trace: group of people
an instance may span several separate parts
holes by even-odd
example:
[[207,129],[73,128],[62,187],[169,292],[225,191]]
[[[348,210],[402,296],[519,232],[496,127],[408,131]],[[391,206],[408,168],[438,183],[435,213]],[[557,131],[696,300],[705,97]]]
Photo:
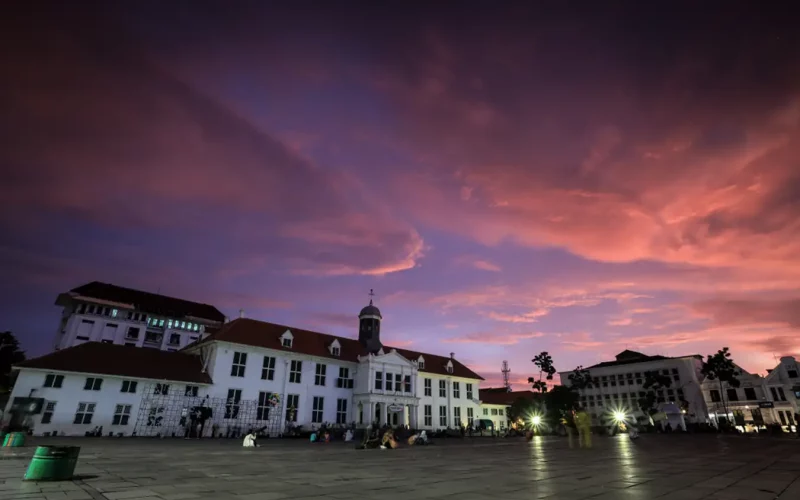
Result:
[[[371,424],[366,430],[362,442],[356,447],[359,449],[395,449],[399,447],[399,443],[402,441],[403,437],[397,435],[394,429],[389,426],[382,428],[374,428]],[[417,446],[431,444],[426,432],[424,430],[420,432],[411,434],[407,439],[408,446]]]

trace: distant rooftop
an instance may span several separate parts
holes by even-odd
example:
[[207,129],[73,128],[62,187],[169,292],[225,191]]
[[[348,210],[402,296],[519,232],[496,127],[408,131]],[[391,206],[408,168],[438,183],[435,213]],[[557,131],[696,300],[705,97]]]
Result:
[[[209,305],[123,287],[111,284],[95,281],[75,288],[66,295],[72,296],[82,296],[102,300],[132,305],[141,311],[151,314],[175,318],[192,317],[220,322],[225,322],[225,317],[216,307]],[[57,299],[56,305],[62,305],[64,294]]]
[[609,361],[600,363],[586,368],[587,369],[608,367],[633,364],[647,362],[671,359],[679,359],[685,357],[698,357],[699,355],[684,356],[676,357],[670,357],[658,355],[648,355],[638,352],[626,349],[617,355],[615,361]]

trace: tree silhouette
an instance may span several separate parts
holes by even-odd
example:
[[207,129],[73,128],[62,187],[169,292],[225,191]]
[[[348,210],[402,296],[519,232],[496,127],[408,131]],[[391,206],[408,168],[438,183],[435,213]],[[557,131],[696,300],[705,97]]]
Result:
[[670,387],[672,383],[672,379],[668,376],[655,371],[649,371],[644,373],[645,377],[643,388],[646,392],[645,396],[638,398],[637,401],[638,406],[645,415],[650,416],[655,413],[655,408],[657,401],[657,393],[662,389]]
[[544,351],[534,357],[532,361],[540,370],[538,380],[533,377],[529,377],[528,382],[531,383],[534,390],[538,390],[542,395],[547,391],[547,385],[546,381],[542,380],[543,374],[546,380],[552,380],[556,370],[553,364],[553,360],[548,352]]
[[590,372],[581,366],[577,366],[573,372],[568,376],[568,380],[570,381],[570,385],[577,390],[581,390],[586,388],[591,385],[593,381]]
[[717,380],[719,384],[720,394],[721,399],[725,413],[726,422],[728,420],[728,408],[723,387],[723,383],[727,383],[730,387],[737,388],[740,386],[740,382],[736,377],[737,369],[731,358],[729,347],[725,347],[713,355],[707,355],[707,359],[703,363],[701,371],[709,380]]
[[26,359],[25,353],[20,348],[18,340],[10,331],[0,333],[0,393],[5,393],[10,392],[13,385],[13,378],[11,374],[12,365],[22,362]]

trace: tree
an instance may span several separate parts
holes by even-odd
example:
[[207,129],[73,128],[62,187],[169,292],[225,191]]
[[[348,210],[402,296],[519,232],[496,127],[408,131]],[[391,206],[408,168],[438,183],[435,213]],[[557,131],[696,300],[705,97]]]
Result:
[[577,366],[573,372],[567,377],[570,382],[570,386],[579,391],[584,389],[592,384],[592,378],[590,372],[581,366]]
[[534,401],[528,398],[520,397],[513,401],[511,406],[507,410],[508,421],[515,422],[520,419],[527,422],[532,415],[537,411],[538,407]]
[[638,398],[637,403],[642,412],[647,416],[652,416],[656,411],[656,405],[658,401],[658,392],[671,386],[672,380],[669,376],[661,374],[656,371],[649,371],[644,373],[645,377],[643,388],[647,393],[642,397]]
[[[541,395],[547,392],[547,381],[552,380],[556,370],[553,364],[553,360],[548,352],[544,351],[534,357],[532,361],[540,370],[538,380],[533,377],[529,377],[528,382],[532,384],[534,390],[538,390]],[[546,380],[541,380],[544,374]]]
[[21,350],[17,338],[9,331],[0,333],[0,393],[5,393],[10,392],[13,386],[13,378],[11,374],[12,365],[22,362],[26,359],[24,351]]
[[723,383],[727,383],[730,387],[737,388],[740,386],[740,382],[736,377],[737,369],[731,358],[729,347],[725,347],[713,355],[707,355],[707,360],[703,362],[701,372],[710,380],[718,380],[721,399],[725,413],[726,422],[728,419],[728,408],[723,387]]
[[556,423],[562,417],[571,411],[577,409],[580,398],[580,394],[573,387],[562,385],[557,385],[544,396],[545,403],[548,414],[548,418],[552,423]]

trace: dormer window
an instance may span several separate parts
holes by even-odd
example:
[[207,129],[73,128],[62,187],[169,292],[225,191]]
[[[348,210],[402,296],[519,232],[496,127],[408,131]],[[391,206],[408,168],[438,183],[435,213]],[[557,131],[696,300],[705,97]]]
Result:
[[338,340],[339,339],[335,339],[328,347],[329,347],[330,354],[334,356],[339,357],[341,353],[341,345]]
[[452,360],[449,360],[446,366],[447,372],[450,374],[454,373],[453,372],[453,365]]
[[292,348],[293,342],[293,336],[290,330],[287,330],[281,337],[281,345],[285,348]]
[[420,356],[417,361],[418,370],[419,369],[425,369],[425,361],[423,357],[421,356]]

